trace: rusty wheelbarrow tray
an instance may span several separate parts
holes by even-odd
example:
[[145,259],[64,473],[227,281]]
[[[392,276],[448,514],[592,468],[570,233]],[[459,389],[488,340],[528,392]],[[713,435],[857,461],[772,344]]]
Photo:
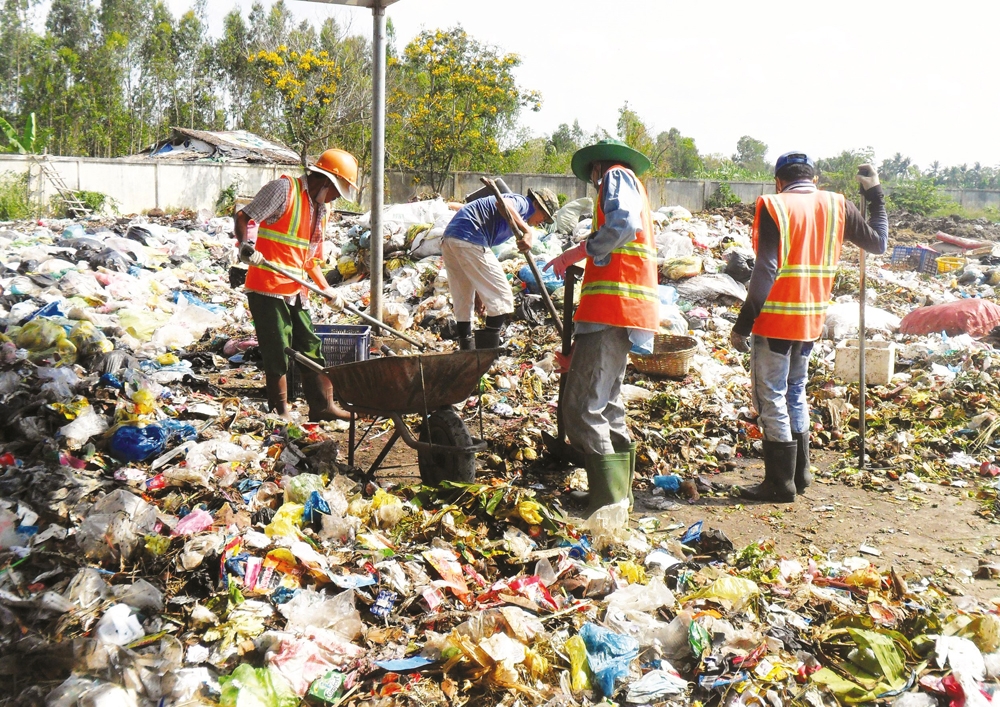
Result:
[[[318,365],[291,349],[285,349],[299,363],[327,376],[333,384],[335,396],[352,415],[349,445],[348,464],[354,466],[354,452],[381,417],[393,420],[394,432],[368,470],[369,478],[375,473],[398,439],[417,451],[421,476],[425,483],[436,483],[442,480],[472,482],[475,476],[475,454],[486,449],[486,442],[472,437],[464,423],[451,406],[463,402],[477,390],[481,376],[487,372],[499,354],[499,350],[476,350],[401,356],[390,356],[320,369]],[[356,440],[355,416],[375,418],[360,440]],[[401,416],[419,413],[422,417],[419,434],[415,435]]]

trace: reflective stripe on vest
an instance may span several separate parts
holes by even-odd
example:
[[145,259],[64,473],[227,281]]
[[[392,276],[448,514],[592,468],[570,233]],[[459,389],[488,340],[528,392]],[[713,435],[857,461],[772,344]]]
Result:
[[[282,178],[289,182],[285,210],[276,220],[263,222],[259,228],[256,249],[268,261],[280,266],[303,279],[309,280],[308,272],[313,264],[309,254],[313,223],[312,205],[305,182],[283,174]],[[288,278],[265,267],[250,266],[245,286],[247,290],[284,296],[293,295],[303,290],[301,286]]]
[[[607,264],[603,266],[596,265],[591,257],[587,259],[580,300],[574,319],[579,322],[587,322],[657,331],[659,327],[659,299],[655,249],[653,243],[652,221],[647,194],[642,184],[631,171],[620,165],[611,168],[628,171],[635,181],[643,201],[642,230],[635,233],[635,239],[613,251]],[[605,221],[600,194],[595,201],[594,231],[599,230]]]
[[753,229],[753,248],[757,252],[761,209],[765,207],[777,226],[779,233],[778,265],[775,280],[753,328],[753,333],[766,337],[800,341],[813,341],[821,334],[839,261],[845,226],[846,201],[843,195],[825,191],[806,193],[790,192],[759,197]]

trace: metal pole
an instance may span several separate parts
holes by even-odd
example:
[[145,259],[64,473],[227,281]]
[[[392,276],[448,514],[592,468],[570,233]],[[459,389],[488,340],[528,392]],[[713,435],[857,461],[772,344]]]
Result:
[[[859,274],[860,305],[859,316],[859,337],[858,341],[859,363],[859,453],[858,470],[864,469],[865,465],[866,445],[866,358],[865,351],[866,329],[865,321],[866,299],[866,251],[860,247]],[[867,204],[862,193],[860,205],[862,219],[867,220]]]
[[385,77],[386,49],[386,26],[385,7],[377,0],[372,7],[373,15],[373,95],[371,185],[370,283],[370,301],[369,312],[377,321],[382,321],[383,256],[383,229],[384,183]]

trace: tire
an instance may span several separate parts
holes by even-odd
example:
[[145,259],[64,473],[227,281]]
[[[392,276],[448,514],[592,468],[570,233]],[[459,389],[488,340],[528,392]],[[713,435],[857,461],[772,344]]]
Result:
[[[474,453],[440,453],[418,452],[418,463],[421,480],[428,485],[436,485],[444,480],[462,483],[474,483],[476,474],[476,458]],[[463,421],[451,407],[437,410],[428,417],[427,425],[421,430],[420,441],[455,447],[467,447],[473,445],[473,439]]]

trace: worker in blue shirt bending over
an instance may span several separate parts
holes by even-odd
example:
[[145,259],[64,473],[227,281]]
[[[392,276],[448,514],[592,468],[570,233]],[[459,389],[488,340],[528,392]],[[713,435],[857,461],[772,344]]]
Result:
[[[486,335],[479,340],[489,348],[499,347],[501,329],[514,309],[513,295],[505,274],[491,248],[507,241],[514,234],[499,211],[495,196],[472,200],[460,209],[445,229],[442,245],[442,252],[453,303],[460,350],[475,349],[472,325],[477,293],[485,308]],[[528,235],[517,244],[520,251],[527,252],[531,249],[532,239],[528,227],[552,221],[559,201],[550,189],[528,190],[527,196],[508,194],[503,196],[510,216]]]

